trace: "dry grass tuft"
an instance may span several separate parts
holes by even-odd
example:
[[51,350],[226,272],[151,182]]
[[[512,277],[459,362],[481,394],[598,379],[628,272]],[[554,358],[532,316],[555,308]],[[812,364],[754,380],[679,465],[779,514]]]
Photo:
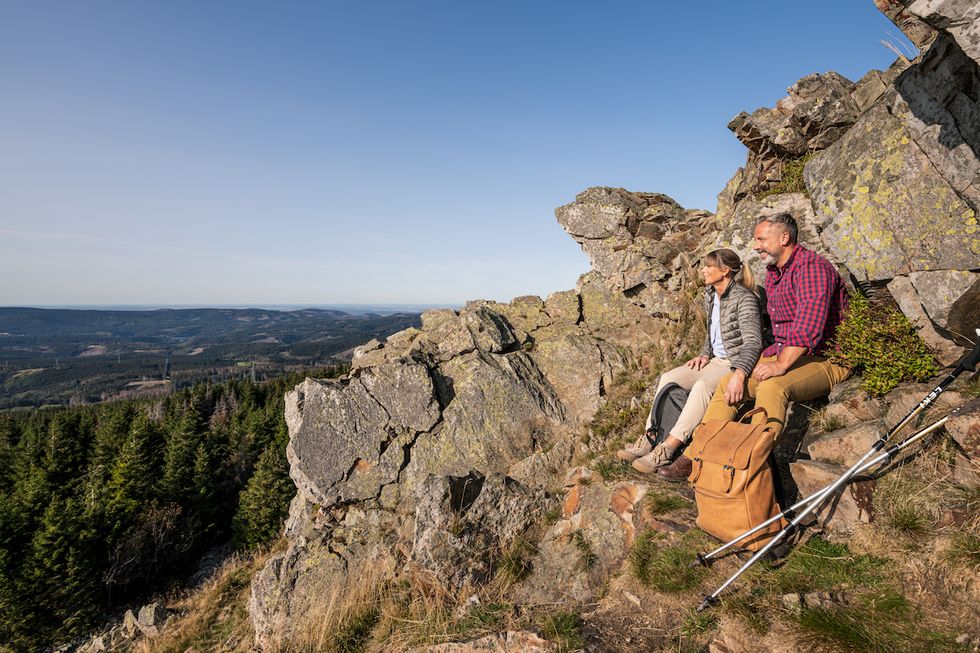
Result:
[[219,651],[228,653],[253,651],[254,633],[248,615],[248,602],[252,577],[282,545],[280,543],[270,551],[257,554],[251,557],[233,556],[201,587],[179,598],[167,606],[178,615],[173,617],[158,636],[138,641],[133,650],[137,653],[185,653],[189,651]]

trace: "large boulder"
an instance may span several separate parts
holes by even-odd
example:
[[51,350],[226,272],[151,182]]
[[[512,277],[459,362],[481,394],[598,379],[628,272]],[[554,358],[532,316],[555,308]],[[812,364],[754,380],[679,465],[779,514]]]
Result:
[[961,354],[961,349],[951,340],[940,334],[923,305],[923,300],[910,279],[910,275],[896,277],[887,283],[887,288],[902,312],[916,330],[919,336],[936,357],[938,361],[944,365],[949,365],[956,361]]
[[[814,514],[818,524],[829,532],[839,536],[849,536],[858,524],[871,522],[875,516],[872,499],[875,480],[863,480],[849,484],[823,503]],[[802,497],[810,496],[826,487],[835,481],[846,471],[845,467],[833,463],[811,460],[799,460],[790,464],[790,470]]]
[[496,563],[515,539],[539,520],[548,507],[549,502],[543,490],[526,487],[500,473],[484,477],[477,473],[459,477],[430,477],[418,485],[414,535],[410,561],[416,566],[433,573],[449,588],[459,592],[464,587],[481,585],[490,579]]
[[603,579],[622,565],[645,518],[639,505],[649,488],[643,483],[623,482],[615,484],[587,483],[583,481],[566,488],[561,517],[547,532],[539,544],[531,575],[515,590],[519,601],[533,604],[552,603],[568,603],[583,604],[592,601],[601,591]]
[[431,429],[441,417],[433,383],[427,368],[417,363],[384,363],[344,382],[307,379],[286,397],[290,439],[287,449],[291,475],[299,490],[313,502],[328,506],[340,501],[362,500],[375,497],[383,485],[395,482],[407,455],[406,447],[422,432]]
[[974,212],[954,191],[933,166],[929,158],[913,140],[904,124],[880,104],[868,111],[842,139],[812,159],[805,167],[805,178],[815,209],[815,220],[824,243],[835,259],[843,262],[858,280],[880,281],[913,271],[941,269],[968,269],[980,266],[980,240],[976,236],[977,227]]
[[[890,111],[903,125],[910,137],[926,156],[938,175],[945,179],[945,184],[976,212],[980,207],[980,97],[975,93],[980,81],[980,70],[974,60],[967,56],[949,36],[943,34],[924,54],[919,62],[905,70],[895,81],[894,90],[884,101]],[[978,233],[974,222],[973,229],[966,231],[967,241],[976,252]],[[945,244],[960,236],[959,232],[946,234]],[[940,267],[962,268],[957,263]],[[961,216],[966,221],[970,216]]]
[[[290,438],[287,449],[291,475],[299,490],[292,504],[286,530],[289,545],[285,553],[274,556],[253,583],[250,611],[259,647],[271,648],[302,626],[304,615],[314,615],[324,592],[343,583],[366,564],[397,574],[408,562],[434,573],[453,588],[485,582],[501,549],[540,518],[549,503],[543,489],[554,485],[574,454],[574,437],[599,407],[614,377],[633,364],[635,347],[628,334],[646,333],[653,340],[659,324],[634,303],[591,278],[578,290],[556,293],[546,300],[523,296],[508,304],[474,301],[459,311],[443,309],[425,312],[421,328],[408,329],[356,349],[350,374],[336,381],[307,380],[286,396],[286,417]],[[459,479],[470,479],[479,492],[458,506],[455,499]]]

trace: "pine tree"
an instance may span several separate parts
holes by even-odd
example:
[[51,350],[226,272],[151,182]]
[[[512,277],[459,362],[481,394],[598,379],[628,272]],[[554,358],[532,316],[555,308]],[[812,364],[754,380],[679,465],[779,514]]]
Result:
[[254,472],[240,496],[239,507],[234,520],[235,539],[238,546],[246,548],[255,548],[273,541],[281,534],[283,523],[288,513],[289,502],[295,494],[295,487],[289,476],[289,469],[284,450],[272,443],[260,456]]

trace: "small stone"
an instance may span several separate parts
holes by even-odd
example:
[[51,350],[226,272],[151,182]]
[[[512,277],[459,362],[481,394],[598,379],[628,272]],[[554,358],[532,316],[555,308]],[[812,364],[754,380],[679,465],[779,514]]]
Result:
[[130,609],[125,612],[123,619],[123,633],[127,638],[131,638],[140,631],[138,620],[136,614]]
[[160,602],[155,602],[144,606],[139,610],[138,621],[139,625],[148,627],[159,626],[165,622],[169,614],[166,608]]
[[595,473],[587,467],[581,466],[571,468],[567,471],[563,483],[563,487],[572,487],[580,484],[584,482],[587,483],[594,479],[593,478]]
[[802,596],[798,593],[790,593],[782,596],[781,601],[782,605],[789,610],[799,610],[803,607]]
[[837,593],[822,591],[808,593],[802,597],[802,603],[809,608],[829,608],[844,602],[843,597]]
[[641,608],[642,606],[640,599],[635,595],[627,591],[623,591],[623,594],[626,599],[637,607],[637,608]]

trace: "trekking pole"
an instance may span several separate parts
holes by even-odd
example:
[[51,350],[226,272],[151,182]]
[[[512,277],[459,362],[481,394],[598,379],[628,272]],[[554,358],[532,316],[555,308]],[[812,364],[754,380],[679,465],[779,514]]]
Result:
[[761,549],[757,552],[711,595],[706,596],[696,611],[701,612],[718,602],[718,596],[739,577],[780,542],[790,533],[794,531],[803,520],[848,481],[867,464],[869,459],[883,449],[890,438],[936,400],[941,393],[964,371],[975,371],[980,357],[980,341],[978,341],[973,350],[962,358],[952,372],[935,388],[894,427],[886,434],[880,437],[864,455],[837,479],[818,493],[788,525],[781,530]]
[[[793,515],[796,510],[820,498],[829,487],[828,485],[799,501],[779,514],[771,518],[706,554],[698,553],[695,562],[691,563],[692,567],[699,565],[708,566],[711,561],[729,548],[751,536],[773,523]],[[951,416],[947,415],[888,449],[858,469],[855,476],[874,468],[880,464],[890,462],[897,453],[930,434],[945,424]]]

